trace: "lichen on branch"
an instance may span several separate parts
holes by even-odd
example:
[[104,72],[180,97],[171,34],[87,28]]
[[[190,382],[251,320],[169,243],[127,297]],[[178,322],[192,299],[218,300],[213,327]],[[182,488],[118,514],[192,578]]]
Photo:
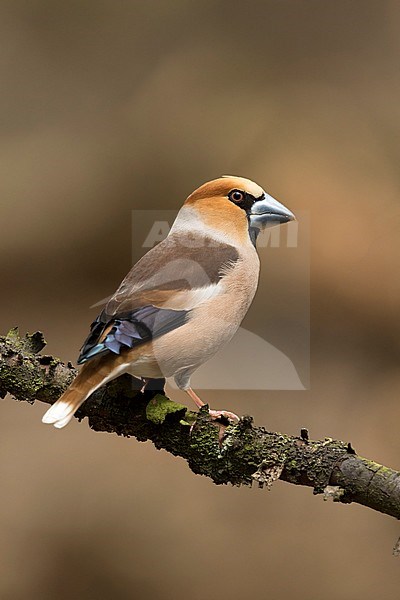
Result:
[[[278,479],[294,484],[312,487],[315,493],[342,503],[355,502],[400,519],[400,473],[357,455],[350,444],[328,438],[321,440],[309,440],[307,430],[302,429],[299,437],[270,432],[254,425],[251,416],[242,417],[238,424],[224,428],[222,439],[220,428],[210,419],[206,406],[196,414],[184,406],[171,401],[165,395],[148,391],[141,392],[141,383],[128,375],[122,375],[94,393],[82,406],[75,416],[80,420],[87,418],[92,429],[136,438],[140,441],[151,440],[155,446],[185,459],[194,473],[208,476],[217,484],[270,486]],[[10,393],[15,399],[32,403],[37,400],[49,404],[54,403],[75,377],[76,371],[71,363],[64,364],[60,359],[42,353],[46,343],[41,332],[21,337],[17,329],[12,329],[6,336],[0,337],[0,398]]]

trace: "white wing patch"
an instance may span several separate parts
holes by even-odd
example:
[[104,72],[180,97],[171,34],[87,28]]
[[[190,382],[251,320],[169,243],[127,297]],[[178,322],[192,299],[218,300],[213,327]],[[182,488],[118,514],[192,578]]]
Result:
[[218,295],[223,291],[224,287],[221,281],[217,284],[211,284],[207,286],[189,290],[182,290],[170,296],[163,307],[175,310],[190,310]]

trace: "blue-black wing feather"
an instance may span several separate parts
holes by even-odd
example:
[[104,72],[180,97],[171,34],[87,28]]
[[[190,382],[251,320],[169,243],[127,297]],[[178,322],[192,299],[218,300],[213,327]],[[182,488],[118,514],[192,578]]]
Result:
[[[102,312],[92,324],[90,333],[83,345],[77,363],[81,364],[92,358],[101,354],[111,352],[119,355],[121,350],[135,347],[151,340],[181,326],[186,322],[189,311],[181,310],[164,309],[149,305],[134,310],[127,314],[110,319],[106,312]],[[103,335],[108,328],[109,330],[105,336]]]

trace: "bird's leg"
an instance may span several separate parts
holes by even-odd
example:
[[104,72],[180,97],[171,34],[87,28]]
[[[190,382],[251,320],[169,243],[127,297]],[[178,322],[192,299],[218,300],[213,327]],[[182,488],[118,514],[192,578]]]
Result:
[[164,393],[165,383],[166,382],[165,378],[141,378],[144,383],[141,392],[148,391],[159,392]]
[[[210,416],[214,419],[218,419],[222,417],[229,420],[230,419],[237,422],[240,420],[238,416],[232,412],[223,410],[219,411],[215,410],[209,410]],[[187,388],[189,389],[185,390],[192,399],[198,408],[202,408],[205,404],[198,396],[192,388]]]
[[185,390],[192,399],[198,408],[200,408],[204,406],[205,404],[197,395],[192,388],[188,388],[190,389]]

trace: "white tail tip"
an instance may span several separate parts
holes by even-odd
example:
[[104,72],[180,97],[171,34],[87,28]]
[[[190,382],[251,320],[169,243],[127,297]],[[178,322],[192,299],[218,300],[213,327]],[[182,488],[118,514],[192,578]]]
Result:
[[55,404],[50,407],[44,415],[41,421],[46,424],[53,424],[57,429],[61,428],[65,426],[69,423],[73,416],[75,411],[74,405],[69,402],[61,400],[58,400]]

